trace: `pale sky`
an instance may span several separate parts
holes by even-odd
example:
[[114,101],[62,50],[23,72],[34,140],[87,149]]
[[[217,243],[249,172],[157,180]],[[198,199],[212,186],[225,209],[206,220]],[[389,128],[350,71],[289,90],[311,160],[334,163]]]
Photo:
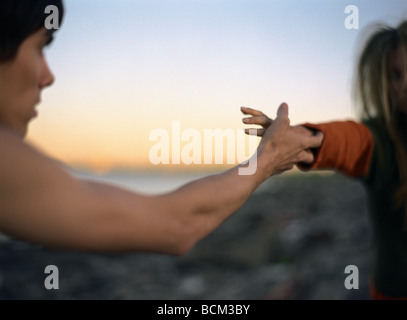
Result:
[[[50,48],[46,49],[49,64],[56,78],[55,84],[43,92],[38,118],[30,125],[28,141],[57,159],[72,165],[79,164],[100,167],[150,165],[149,151],[155,143],[149,140],[150,132],[158,127],[171,133],[172,121],[180,121],[181,130],[192,128],[202,132],[206,129],[242,129],[240,106],[259,108],[273,118],[280,103],[287,102],[290,108],[291,123],[318,122],[341,119],[356,118],[351,99],[351,89],[356,47],[366,26],[377,21],[387,22],[394,26],[407,16],[407,2],[403,0],[365,0],[361,1],[293,0],[287,1],[254,0],[65,0],[66,11],[63,24]],[[344,22],[348,16],[344,9],[349,5],[356,5],[359,15],[359,29],[346,29]]]

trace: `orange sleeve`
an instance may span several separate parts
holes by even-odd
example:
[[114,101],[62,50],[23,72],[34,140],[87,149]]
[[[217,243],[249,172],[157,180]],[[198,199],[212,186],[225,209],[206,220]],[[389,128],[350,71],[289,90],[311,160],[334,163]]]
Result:
[[307,123],[302,125],[310,129],[321,131],[324,135],[324,139],[321,146],[315,153],[315,160],[311,165],[299,164],[298,167],[303,170],[318,169],[335,169],[347,175],[354,177],[363,177],[367,175],[373,150],[373,140],[372,135],[368,127],[363,124],[352,121],[344,121],[342,122],[334,122],[318,124],[313,124]]

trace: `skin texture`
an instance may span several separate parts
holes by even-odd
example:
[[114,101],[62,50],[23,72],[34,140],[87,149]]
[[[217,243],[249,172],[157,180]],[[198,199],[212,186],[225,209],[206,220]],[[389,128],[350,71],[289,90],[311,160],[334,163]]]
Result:
[[40,100],[41,91],[55,82],[43,53],[43,48],[49,41],[46,31],[42,29],[26,38],[20,47],[15,59],[0,64],[0,147],[2,151],[0,164],[0,231],[26,241],[59,248],[102,252],[118,252],[145,251],[179,255],[188,252],[194,244],[216,228],[242,205],[256,188],[269,177],[291,168],[298,162],[313,162],[313,156],[307,149],[320,146],[322,139],[321,134],[309,136],[289,130],[288,106],[284,103],[279,107],[276,120],[264,132],[256,153],[257,169],[253,175],[239,175],[239,168],[246,166],[241,164],[227,171],[191,182],[172,192],[163,195],[149,196],[129,191],[112,185],[78,179],[67,172],[57,162],[28,145],[23,140],[29,123],[36,115],[35,107]]

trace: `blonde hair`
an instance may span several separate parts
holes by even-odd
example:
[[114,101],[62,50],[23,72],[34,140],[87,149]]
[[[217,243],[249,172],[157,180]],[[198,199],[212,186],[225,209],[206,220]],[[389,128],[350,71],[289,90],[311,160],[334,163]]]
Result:
[[382,24],[376,26],[375,31],[368,39],[359,57],[355,78],[354,94],[357,102],[361,109],[361,116],[366,119],[371,119],[375,118],[379,123],[388,133],[394,145],[400,178],[400,183],[394,195],[395,205],[400,208],[403,205],[407,216],[407,156],[405,131],[404,127],[404,137],[402,125],[406,126],[406,121],[402,122],[401,112],[396,106],[394,94],[392,95],[390,91],[390,80],[392,76],[390,65],[391,54],[397,49],[399,49],[404,62],[403,81],[407,81],[407,21],[403,21],[399,26],[395,28]]

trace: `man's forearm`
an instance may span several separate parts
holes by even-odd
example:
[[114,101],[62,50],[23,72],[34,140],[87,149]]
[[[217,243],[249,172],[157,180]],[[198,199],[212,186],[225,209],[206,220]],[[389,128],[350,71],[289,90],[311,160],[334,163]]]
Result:
[[100,237],[95,235],[94,239],[100,239],[93,242],[95,246],[110,247],[114,250],[127,250],[150,251],[178,255],[189,251],[194,244],[218,227],[225,220],[229,217],[247,200],[250,195],[268,176],[266,171],[259,167],[253,175],[239,175],[240,165],[222,173],[211,175],[191,182],[170,193],[153,196],[146,196],[113,186],[96,182],[87,182],[99,199],[100,203],[101,217],[106,217],[106,224],[111,221],[109,226],[102,231],[107,233]]
[[203,178],[185,185],[173,192],[174,206],[179,206],[185,216],[189,221],[188,225],[194,230],[193,234],[197,237],[196,241],[202,238],[218,226],[233,213],[240,208],[258,186],[269,177],[263,168],[257,168],[256,172],[252,175],[239,175],[239,165],[225,172]]

